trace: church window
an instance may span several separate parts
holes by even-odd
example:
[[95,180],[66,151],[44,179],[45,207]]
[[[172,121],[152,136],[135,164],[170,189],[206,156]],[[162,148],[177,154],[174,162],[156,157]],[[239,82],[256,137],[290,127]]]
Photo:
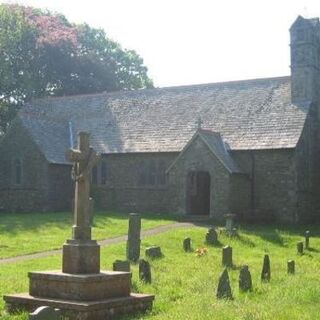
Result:
[[93,185],[97,185],[98,183],[98,169],[97,165],[93,167],[92,172],[91,181]]
[[22,169],[23,171],[22,164],[22,160],[20,159],[15,159],[13,162],[13,181],[15,185],[21,185],[22,183],[22,176],[23,174]]
[[108,180],[108,169],[107,164],[105,161],[101,161],[100,163],[93,167],[91,175],[91,181],[93,185],[103,185],[107,184]]
[[102,161],[104,162],[101,162],[101,176],[100,183],[102,184],[106,184],[107,182],[107,166],[106,162]]
[[143,186],[147,184],[146,173],[146,166],[144,161],[140,161],[138,165],[138,171],[137,169],[138,175],[138,184],[139,186]]
[[162,186],[166,184],[166,176],[165,172],[166,168],[165,162],[163,160],[157,161],[153,159],[149,159],[151,160],[147,160],[139,162],[137,170],[138,177],[137,181],[137,185],[140,186]]
[[166,168],[165,162],[162,160],[160,160],[158,164],[157,177],[157,184],[160,185],[165,185],[166,181],[166,176],[165,172]]
[[156,167],[155,162],[154,160],[150,160],[148,166],[148,184],[151,185],[155,185],[156,183]]

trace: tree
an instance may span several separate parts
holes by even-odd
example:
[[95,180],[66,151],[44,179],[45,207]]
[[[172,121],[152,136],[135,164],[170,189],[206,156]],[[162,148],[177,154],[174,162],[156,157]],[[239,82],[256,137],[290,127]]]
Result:
[[38,97],[100,92],[104,91],[127,90],[153,87],[152,82],[147,74],[147,68],[143,65],[143,60],[134,50],[125,50],[117,43],[107,38],[104,30],[93,28],[86,24],[77,25],[69,22],[63,15],[24,6],[1,4],[0,9],[0,133],[4,132],[19,108],[28,100]]

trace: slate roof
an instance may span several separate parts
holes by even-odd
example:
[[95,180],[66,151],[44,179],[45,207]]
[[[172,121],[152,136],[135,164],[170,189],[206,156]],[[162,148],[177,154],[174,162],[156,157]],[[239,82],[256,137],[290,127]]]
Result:
[[231,150],[294,148],[299,140],[309,107],[309,103],[294,106],[291,102],[290,77],[280,77],[199,85],[130,91],[39,99],[25,106],[19,113],[19,117],[49,161],[55,163],[66,163],[64,156],[65,149],[70,146],[68,123],[72,122],[74,142],[76,139],[76,133],[82,130],[89,131],[91,135],[92,146],[100,153],[167,152],[180,152],[197,130],[197,120],[200,115],[203,122],[202,127],[221,134],[224,141]]
[[179,160],[179,159],[184,153],[192,144],[194,140],[198,137],[206,144],[208,148],[211,152],[222,164],[230,173],[240,173],[242,172],[240,168],[237,163],[233,159],[229,149],[224,142],[222,138],[220,133],[214,132],[210,130],[206,130],[199,128],[191,139],[184,148],[179,155],[166,171],[169,172]]

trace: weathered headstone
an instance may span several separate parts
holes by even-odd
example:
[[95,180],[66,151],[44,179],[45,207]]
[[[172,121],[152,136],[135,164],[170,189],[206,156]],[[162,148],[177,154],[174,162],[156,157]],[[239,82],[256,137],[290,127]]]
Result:
[[230,234],[231,237],[236,237],[237,235],[237,228],[233,227],[235,228],[232,228],[232,230]]
[[130,272],[130,262],[126,260],[125,261],[121,260],[115,260],[113,263],[113,271],[121,271]]
[[287,270],[288,274],[294,274],[295,272],[295,261],[293,260],[288,260],[287,263]]
[[246,292],[247,291],[251,291],[252,289],[252,281],[251,274],[247,265],[245,265],[241,267],[239,275],[239,287],[240,291]]
[[298,242],[297,245],[297,254],[302,255],[303,253],[303,242],[301,241],[302,242]]
[[308,249],[309,249],[309,243],[310,235],[310,231],[307,230],[305,233],[305,248]]
[[126,251],[126,255],[128,260],[131,261],[138,261],[138,260],[140,256],[140,247],[141,239],[140,241],[141,225],[141,218],[139,214],[135,213],[130,213],[129,216],[128,237]]
[[233,299],[232,293],[230,285],[229,277],[227,269],[224,269],[224,270],[220,276],[219,279],[217,291],[216,296],[219,299],[223,298],[228,299]]
[[147,261],[143,259],[142,258],[139,262],[139,279],[147,283],[151,283],[151,272],[150,263]]
[[270,260],[269,255],[266,254],[264,257],[262,270],[261,275],[261,280],[264,281],[270,281],[271,277],[271,275]]
[[29,314],[29,320],[60,320],[61,318],[61,313],[59,309],[55,309],[51,307],[47,306],[44,306],[37,308],[34,312]]
[[218,236],[216,231],[213,227],[209,229],[208,230],[206,234],[206,237],[205,242],[208,244],[213,245],[217,245],[218,243]]
[[233,266],[232,255],[232,247],[228,246],[226,246],[222,248],[222,265],[227,267],[231,267]]
[[192,251],[191,246],[191,239],[189,238],[185,238],[183,241],[183,248],[185,252],[189,252]]
[[146,248],[145,253],[146,256],[152,258],[158,258],[162,257],[162,255],[161,248],[158,246],[153,246]]
[[235,226],[234,224],[234,220],[236,216],[235,214],[225,214],[224,216],[226,220],[226,226],[225,224],[226,232],[231,235],[232,233],[232,231]]

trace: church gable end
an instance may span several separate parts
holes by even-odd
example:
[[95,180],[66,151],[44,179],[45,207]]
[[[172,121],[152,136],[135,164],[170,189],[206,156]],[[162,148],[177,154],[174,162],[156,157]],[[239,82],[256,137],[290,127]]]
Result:
[[16,120],[9,130],[9,131],[2,141],[0,145],[0,208],[7,211],[25,211],[42,210],[47,207],[47,197],[48,181],[47,177],[48,163],[36,144],[30,136],[28,132],[22,125],[20,121]]

